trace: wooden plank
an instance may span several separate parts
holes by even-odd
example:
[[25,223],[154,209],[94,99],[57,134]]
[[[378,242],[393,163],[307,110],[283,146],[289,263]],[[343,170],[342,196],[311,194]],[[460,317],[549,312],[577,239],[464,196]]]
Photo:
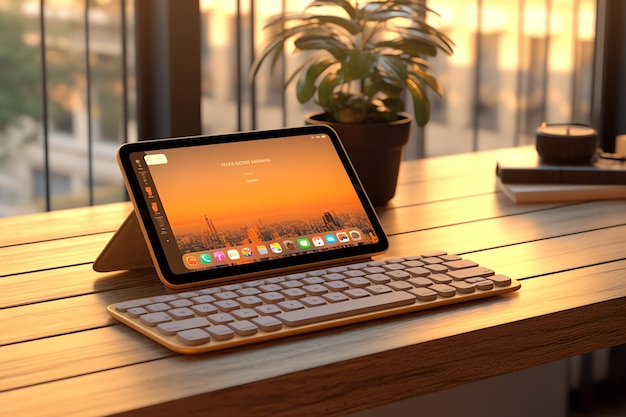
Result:
[[146,343],[146,339],[131,329],[121,325],[117,325],[20,343],[0,347],[0,367],[2,374],[0,381],[0,392],[11,389],[21,388],[45,382],[54,381],[107,370],[175,355],[174,353],[155,343]]
[[119,289],[138,287],[154,287],[161,291],[165,291],[154,270],[124,271],[103,274],[93,271],[91,264],[80,265],[9,276],[1,279],[0,284],[4,295],[0,300],[0,308],[4,308],[43,302]]
[[64,298],[46,302],[19,306],[0,310],[0,322],[3,330],[0,334],[0,346],[75,332],[107,326],[117,323],[106,313],[106,306],[115,302],[151,295],[159,295],[166,292],[163,286],[158,283],[154,283],[143,286],[108,291],[100,293]]
[[494,174],[488,171],[459,176],[452,176],[414,183],[406,183],[398,184],[396,191],[396,195],[389,203],[387,207],[395,208],[404,206],[466,197],[479,195],[496,193],[495,178]]
[[491,219],[493,218],[538,212],[543,210],[565,206],[564,204],[552,203],[546,204],[520,205],[512,203],[503,194],[486,194],[449,200],[445,200],[422,204],[412,205],[390,209],[379,209],[377,213],[387,235],[406,232]]
[[414,160],[403,161],[399,171],[398,184],[404,184],[436,180],[443,178],[458,177],[462,176],[488,172],[495,175],[497,157],[500,153],[514,151],[519,148],[506,148],[496,150],[476,152],[472,153],[464,153]]
[[[507,246],[554,237],[609,227],[613,225],[623,225],[625,220],[623,213],[626,212],[626,201],[606,201],[602,202],[591,202],[565,206],[556,210],[541,210],[528,215],[515,215],[440,227],[422,227],[422,217],[427,219],[435,214],[400,213],[400,210],[396,210],[399,224],[407,220],[402,218],[414,216],[421,229],[418,233],[402,233],[390,237],[390,247],[387,256],[399,256],[437,249],[445,250],[451,253],[463,254],[501,246]],[[448,215],[447,210],[443,209],[438,212],[443,218],[425,224],[443,223]],[[584,237],[577,238],[573,236],[572,241],[574,247],[586,241]]]
[[4,218],[0,218],[0,229],[2,233],[0,237],[0,247],[18,245],[22,244],[96,233],[108,232],[116,230],[127,215],[133,211],[130,202],[121,202],[104,205],[63,210]]
[[[194,357],[176,356],[90,374],[52,381],[2,393],[0,399],[9,415],[31,415],[44,407],[58,415],[79,415],[96,409],[100,415],[145,407],[145,415],[166,415],[205,411],[220,415],[237,411],[237,415],[292,415],[295,409],[301,415],[337,415],[352,410],[369,407],[548,362],[556,359],[626,342],[626,333],[614,331],[626,327],[626,283],[623,279],[626,261],[609,265],[602,265],[526,281],[520,292],[487,301],[377,321],[261,345]],[[591,277],[600,283],[597,291],[586,291]],[[168,402],[167,408],[157,410],[148,406]],[[380,391],[380,379],[390,385]],[[525,334],[523,338],[511,338],[511,334]],[[89,401],[71,401],[78,396]]]
[[4,247],[0,249],[0,277],[23,273],[76,265],[92,263],[111,237],[113,233],[101,233],[61,239],[57,240],[39,241],[35,243]]

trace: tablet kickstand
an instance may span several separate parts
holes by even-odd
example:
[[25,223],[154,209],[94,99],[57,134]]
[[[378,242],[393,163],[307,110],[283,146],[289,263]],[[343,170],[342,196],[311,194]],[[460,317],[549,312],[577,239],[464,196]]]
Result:
[[93,269],[98,272],[109,272],[121,270],[130,270],[150,268],[155,268],[153,263],[137,219],[135,212],[130,213],[99,255],[93,265]]

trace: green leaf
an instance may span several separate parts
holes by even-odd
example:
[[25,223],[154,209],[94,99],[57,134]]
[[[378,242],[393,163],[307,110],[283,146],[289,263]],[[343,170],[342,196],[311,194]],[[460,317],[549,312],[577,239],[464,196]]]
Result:
[[[406,80],[408,76],[408,72],[407,65],[406,61],[400,57],[395,55],[380,55],[378,58],[378,64],[388,73],[390,78],[402,81],[402,84],[404,84],[404,80]],[[397,86],[398,82],[395,83]]]
[[349,34],[354,35],[360,33],[363,29],[357,21],[337,16],[317,16],[316,19],[321,26],[328,24],[334,25],[346,30]]
[[310,36],[302,36],[295,41],[294,44],[297,49],[305,51],[315,51],[319,50],[327,52],[332,55],[338,60],[340,61],[344,60],[352,48],[351,48],[339,40],[335,38],[327,36],[320,36],[312,35]]
[[430,103],[428,98],[420,84],[419,79],[418,81],[411,76],[407,82],[407,86],[413,100],[415,120],[419,127],[424,127],[430,119],[431,109]]
[[307,102],[312,99],[315,93],[316,89],[315,83],[318,78],[328,67],[335,62],[332,60],[323,60],[311,63],[307,70],[299,79],[296,87],[297,97],[298,101],[302,104]]
[[332,108],[333,100],[333,94],[334,90],[339,84],[338,78],[336,74],[330,73],[325,76],[320,83],[318,87],[318,101],[317,103],[325,109]]
[[376,48],[388,48],[397,50],[412,56],[436,56],[437,48],[431,42],[427,42],[421,39],[419,40],[404,38],[399,38],[394,40],[375,43]]
[[334,6],[342,8],[348,15],[352,20],[356,20],[357,14],[356,16],[356,11],[352,4],[346,0],[315,0],[306,7],[305,10],[315,7]]
[[349,50],[343,62],[343,64],[340,70],[342,78],[342,82],[349,82],[355,80],[360,80],[366,78],[369,74],[371,69],[375,62],[376,58],[367,52],[359,50]]

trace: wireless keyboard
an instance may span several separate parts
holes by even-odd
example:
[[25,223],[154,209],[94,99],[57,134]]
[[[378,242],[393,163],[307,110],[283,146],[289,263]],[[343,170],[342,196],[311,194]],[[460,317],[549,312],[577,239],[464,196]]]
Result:
[[323,329],[498,295],[520,289],[520,282],[466,259],[440,251],[420,255],[359,263],[202,289],[133,300],[109,305],[106,310],[115,318],[170,349],[180,353],[199,353],[259,342]]

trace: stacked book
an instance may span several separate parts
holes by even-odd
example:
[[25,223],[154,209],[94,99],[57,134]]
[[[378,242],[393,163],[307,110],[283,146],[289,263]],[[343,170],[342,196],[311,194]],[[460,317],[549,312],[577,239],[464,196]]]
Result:
[[585,165],[559,165],[542,163],[535,149],[530,147],[524,147],[506,151],[498,156],[496,171],[497,187],[515,203],[572,201],[606,199],[621,199],[626,198],[626,164],[623,160],[607,159],[600,158],[592,163]]

